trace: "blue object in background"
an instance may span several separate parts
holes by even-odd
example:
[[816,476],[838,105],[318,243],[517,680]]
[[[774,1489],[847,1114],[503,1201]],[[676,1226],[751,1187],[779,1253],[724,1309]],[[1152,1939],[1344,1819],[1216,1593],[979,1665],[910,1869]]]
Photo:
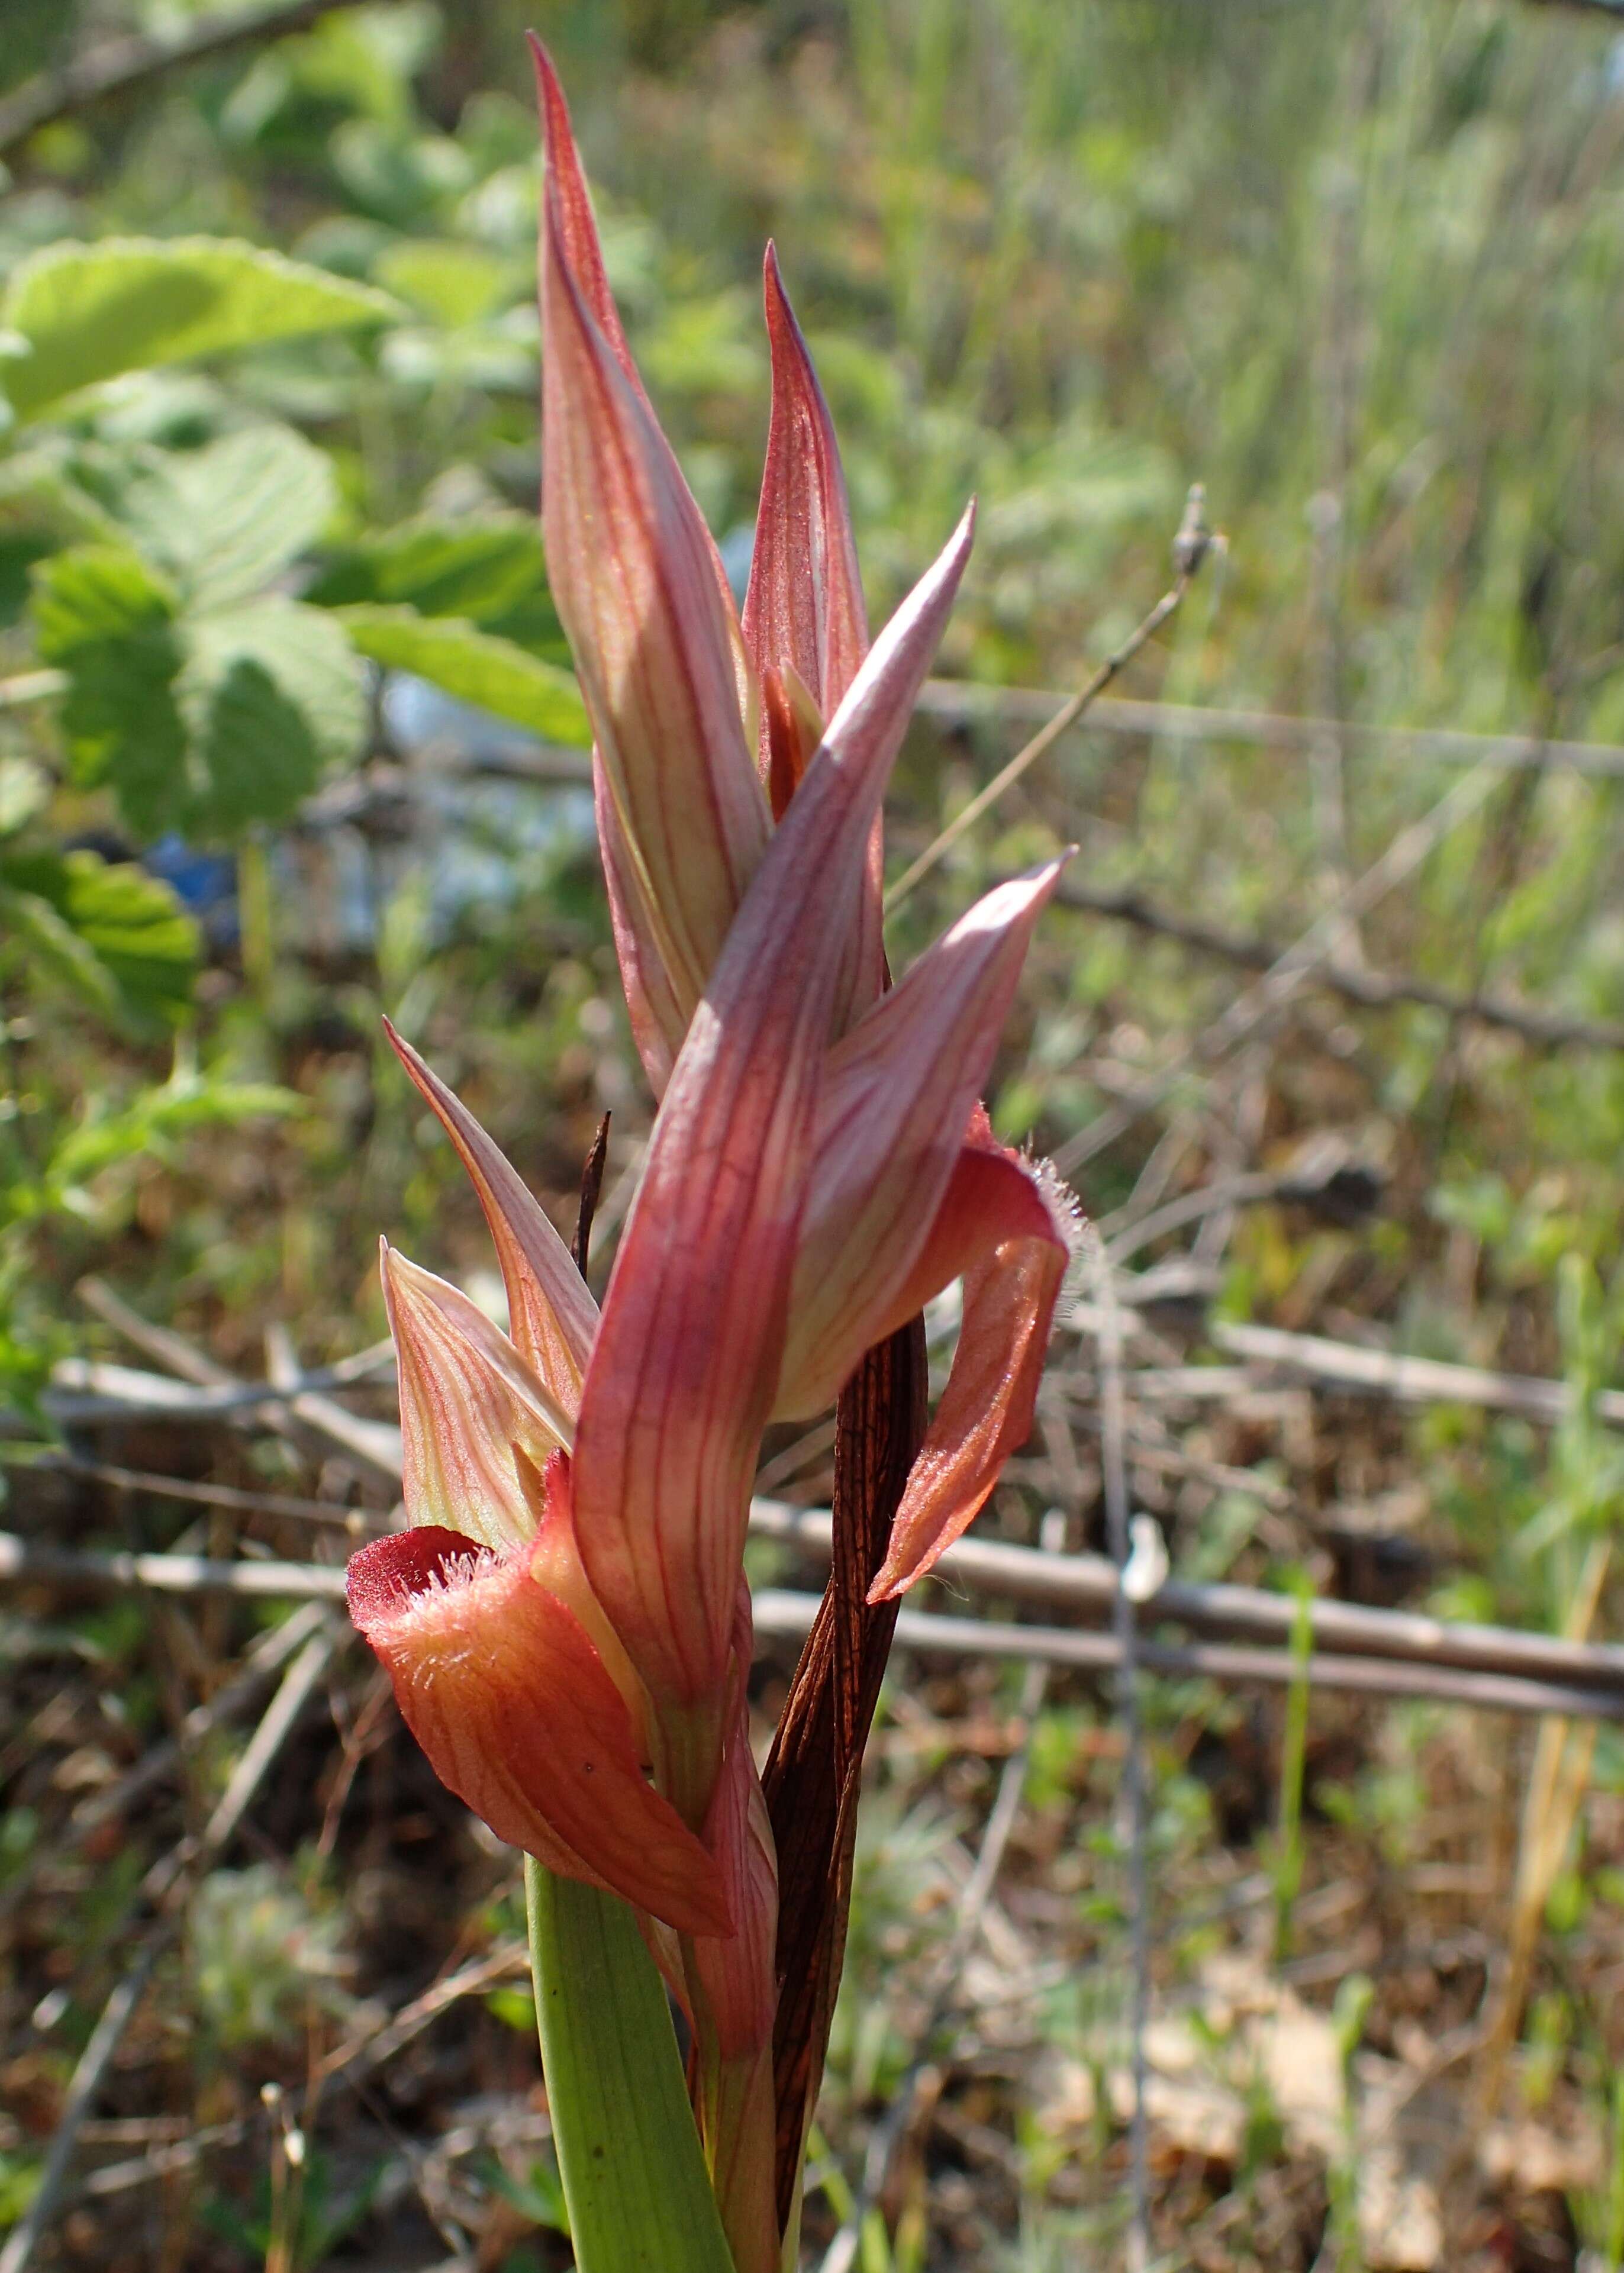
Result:
[[236,945],[240,934],[236,864],[230,856],[198,851],[176,832],[169,832],[141,855],[141,865],[150,874],[169,884],[185,908],[198,919],[210,947],[219,949]]

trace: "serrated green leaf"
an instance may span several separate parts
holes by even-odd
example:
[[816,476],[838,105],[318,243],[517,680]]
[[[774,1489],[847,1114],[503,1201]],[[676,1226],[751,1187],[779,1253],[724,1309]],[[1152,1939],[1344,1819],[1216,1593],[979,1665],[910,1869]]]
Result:
[[33,943],[96,1007],[142,1022],[177,1019],[189,1007],[199,952],[197,927],[169,886],[132,864],[107,862],[88,850],[62,853],[48,849],[0,859],[0,887],[15,908],[20,907]]
[[34,612],[40,657],[68,673],[59,716],[76,778],[86,785],[109,781],[131,814],[148,814],[156,830],[175,818],[165,801],[177,796],[182,783],[187,735],[174,691],[184,657],[177,630],[178,601],[171,587],[134,552],[111,544],[73,547],[38,565],[34,572]]
[[132,829],[150,837],[175,829],[205,841],[229,838],[253,822],[284,820],[331,767],[352,756],[366,724],[364,672],[351,642],[331,614],[273,594],[248,604],[184,615],[173,588],[135,553],[113,546],[86,546],[57,555],[34,573],[34,612],[40,656],[68,674],[60,716],[78,780],[112,788]]
[[42,965],[105,1016],[115,1016],[118,1008],[117,990],[110,974],[88,945],[54,906],[34,892],[12,889],[0,869],[0,934],[25,945],[34,964]]
[[62,1207],[74,1212],[88,1212],[81,1187],[104,1169],[144,1151],[163,1158],[178,1140],[197,1130],[264,1117],[289,1117],[304,1110],[304,1100],[297,1094],[270,1084],[232,1082],[212,1075],[192,1072],[174,1076],[161,1087],[141,1091],[130,1104],[114,1106],[104,1098],[92,1099],[82,1119],[72,1124],[60,1138],[47,1165],[34,1212]]
[[590,746],[590,730],[579,691],[571,674],[461,619],[425,617],[410,608],[361,604],[335,610],[359,650],[384,667],[412,672],[461,700],[521,725],[549,742]]
[[414,520],[361,538],[335,551],[303,596],[312,604],[333,607],[357,604],[404,604],[426,616],[467,618],[485,628],[545,594],[545,565],[539,530],[534,518],[512,514],[462,521]]
[[192,732],[189,823],[199,836],[229,836],[253,823],[285,820],[329,768],[353,756],[365,727],[365,688],[355,650],[330,614],[274,595],[243,607],[192,619],[185,626],[188,656],[177,689],[182,713]]
[[337,491],[329,459],[289,427],[267,424],[234,432],[193,451],[165,453],[161,463],[128,486],[120,503],[120,514],[143,553],[169,569],[189,597],[211,608],[229,605],[258,593],[316,538],[333,513]]
[[26,339],[31,353],[3,366],[5,389],[19,416],[32,417],[84,388],[125,371],[240,351],[272,341],[382,320],[399,312],[387,294],[234,239],[129,239],[56,245],[27,258],[13,271],[0,313],[0,323]]

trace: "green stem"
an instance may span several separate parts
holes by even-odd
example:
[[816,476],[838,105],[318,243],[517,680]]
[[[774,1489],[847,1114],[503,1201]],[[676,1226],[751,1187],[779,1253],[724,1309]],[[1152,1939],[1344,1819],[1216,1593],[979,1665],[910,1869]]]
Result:
[[531,1962],[550,2114],[579,2273],[734,2273],[688,2102],[665,1990],[629,1907],[619,1899],[550,1872],[527,1857],[525,1877]]

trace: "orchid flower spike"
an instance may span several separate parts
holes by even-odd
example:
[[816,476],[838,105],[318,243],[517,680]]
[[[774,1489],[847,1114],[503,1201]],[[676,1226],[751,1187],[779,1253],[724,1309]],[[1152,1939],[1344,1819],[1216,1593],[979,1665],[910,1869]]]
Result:
[[[611,296],[565,101],[545,50],[536,54],[547,158],[540,251],[544,370],[543,508],[550,575],[593,722],[595,792],[618,951],[635,1036],[656,1094],[663,1092],[748,881],[788,821],[819,746],[853,731],[852,707],[874,701],[867,621],[844,475],[831,415],[771,246],[764,270],[773,393],[764,474],[743,619],[740,621],[695,505],[654,417]],[[973,1519],[1031,1425],[1048,1334],[1075,1234],[1075,1204],[1051,1172],[997,1144],[980,1102],[1034,924],[1064,864],[1057,859],[991,892],[890,989],[881,929],[881,838],[876,814],[843,938],[774,1418],[806,1416],[829,1405],[862,1354],[955,1278],[964,1278],[964,1321],[951,1376],[900,1512],[878,1593],[894,1594],[920,1577]],[[929,576],[881,637],[876,656],[915,638]],[[825,920],[842,920],[831,891]]]
[[542,214],[543,510],[550,578],[594,728],[594,793],[617,950],[638,1049],[659,1103],[643,1177],[599,1309],[552,1223],[481,1127],[404,1039],[390,1039],[473,1180],[507,1283],[509,1331],[501,1333],[462,1293],[384,1247],[384,1288],[399,1361],[407,1529],[364,1549],[349,1567],[350,1611],[389,1673],[403,1714],[440,1776],[502,1837],[550,1867],[626,1898],[695,2025],[695,2099],[739,2273],[777,2263],[771,2143],[776,1862],[743,1714],[752,1637],[741,1556],[763,1430],[829,1405],[863,1355],[956,1278],[964,1280],[963,1324],[950,1377],[901,1501],[876,1599],[911,1585],[973,1519],[1030,1426],[1049,1329],[1071,1250],[1071,1202],[1049,1172],[996,1141],[981,1100],[1034,927],[1066,856],[990,891],[891,986],[881,931],[881,810],[886,784],[969,558],[974,507],[890,622],[870,643],[841,464],[829,412],[770,248],[765,272],[773,402],[750,581],[741,619],[708,531],[650,408],[613,306],[562,91],[537,48],[547,164]]

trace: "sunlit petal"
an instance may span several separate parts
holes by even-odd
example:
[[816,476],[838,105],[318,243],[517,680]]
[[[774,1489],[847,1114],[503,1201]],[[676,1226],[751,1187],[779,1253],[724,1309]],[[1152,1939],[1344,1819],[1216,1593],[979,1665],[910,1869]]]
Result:
[[893,1523],[886,1560],[869,1594],[871,1602],[898,1595],[931,1568],[944,1549],[969,1527],[996,1484],[1005,1461],[1029,1435],[1054,1310],[1070,1260],[1075,1204],[1051,1172],[984,1139],[966,1146],[917,1272],[916,1286],[964,1275],[963,1317],[950,1377]]
[[570,1442],[572,1422],[509,1343],[460,1290],[418,1267],[383,1242],[381,1268],[387,1310],[396,1348],[402,1438],[402,1491],[409,1522],[446,1526],[496,1550],[529,1541],[534,1526],[515,1465],[515,1447],[539,1467],[554,1449]]
[[641,872],[629,860],[620,819],[601,765],[594,767],[594,801],[600,854],[622,987],[628,1007],[634,1041],[655,1098],[663,1097],[675,1058],[686,1036],[691,1008],[676,994],[665,965],[660,932],[649,903]]
[[[764,263],[764,294],[772,368],[772,404],[749,581],[741,622],[746,647],[763,685],[759,759],[778,815],[812,746],[801,733],[803,756],[793,770],[786,716],[768,679],[805,689],[824,717],[834,714],[868,650],[867,623],[845,479],[831,418],[770,244]],[[837,992],[836,1031],[843,1031],[885,983],[882,912],[883,833],[876,819],[859,908]]]
[[650,410],[593,306],[602,273],[583,257],[580,214],[567,126],[561,139],[552,131],[542,231],[541,291],[544,364],[543,517],[551,585],[593,724],[598,755],[621,828],[622,881],[644,909],[668,986],[687,1013],[699,998],[769,835],[770,818],[741,716],[738,629],[703,521]]
[[582,1550],[595,1591],[657,1701],[687,1705],[713,1694],[725,1671],[754,1462],[780,1370],[787,1294],[811,1163],[817,1094],[845,934],[861,885],[868,837],[897,750],[961,575],[972,530],[968,514],[944,553],[876,643],[766,851],[678,1058],[655,1130],[641,1189],[620,1248],[583,1397],[575,1457],[575,1503]]
[[779,1418],[805,1417],[829,1405],[863,1353],[917,1309],[915,1270],[956,1167],[973,1106],[989,1075],[1034,926],[1065,863],[1064,856],[994,889],[945,934],[832,1051],[819,1101],[816,1152],[791,1302],[790,1333],[774,1412]]
[[596,1328],[598,1307],[564,1242],[518,1174],[474,1117],[386,1018],[385,1031],[408,1074],[444,1127],[474,1185],[493,1238],[508,1298],[510,1338],[564,1412],[573,1416]]
[[771,358],[772,401],[749,581],[741,619],[745,641],[757,671],[788,666],[797,673],[827,716],[833,714],[852,683],[868,647],[867,624],[844,475],[833,425],[804,340],[785,290],[774,247],[769,245],[764,262],[764,296]]

